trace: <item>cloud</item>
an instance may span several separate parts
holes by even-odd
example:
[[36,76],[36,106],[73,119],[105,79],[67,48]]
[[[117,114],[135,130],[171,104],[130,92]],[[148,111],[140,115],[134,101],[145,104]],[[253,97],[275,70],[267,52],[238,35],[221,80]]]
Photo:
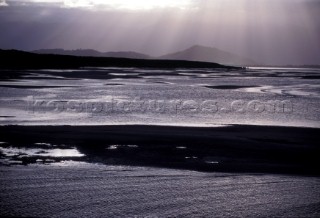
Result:
[[181,8],[179,9],[189,8],[195,6],[196,4],[194,0],[174,0],[176,1],[168,0],[7,0],[10,6],[12,2],[13,5],[22,5],[26,6],[31,5],[42,5],[46,4],[49,5],[53,5],[66,8],[79,8],[100,9],[116,9],[143,10],[157,8]]
[[3,6],[8,6],[8,5],[5,0],[0,0],[0,7]]

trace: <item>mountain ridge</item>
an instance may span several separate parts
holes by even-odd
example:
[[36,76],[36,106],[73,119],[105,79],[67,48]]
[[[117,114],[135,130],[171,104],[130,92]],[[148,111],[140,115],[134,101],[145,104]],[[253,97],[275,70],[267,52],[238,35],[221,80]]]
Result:
[[151,59],[174,60],[193,61],[204,62],[217,63],[225,65],[236,66],[254,66],[259,65],[254,61],[250,59],[228,52],[216,48],[199,45],[194,45],[184,50],[156,57],[145,54],[132,51],[122,51],[114,52],[116,51],[102,52],[91,49],[78,49],[74,50],[54,49],[43,49],[31,51],[31,52],[39,54],[47,54],[68,55],[77,56],[100,57],[115,57],[120,58],[143,59]]
[[31,51],[32,53],[41,54],[48,54],[65,55],[91,57],[116,57],[123,58],[142,59],[150,59],[150,56],[145,54],[140,53],[131,51],[125,51],[113,52],[115,51],[107,52],[102,52],[92,49],[78,49],[74,50],[56,49],[38,49],[40,50],[35,50]]
[[228,65],[234,65],[243,66],[252,65],[256,65],[258,64],[254,61],[249,59],[250,58],[242,57],[240,56],[232,53],[221,50],[216,48],[198,45],[194,45],[184,50],[173,53],[167,54],[159,57],[160,59],[175,60],[201,61],[204,62],[213,62]]

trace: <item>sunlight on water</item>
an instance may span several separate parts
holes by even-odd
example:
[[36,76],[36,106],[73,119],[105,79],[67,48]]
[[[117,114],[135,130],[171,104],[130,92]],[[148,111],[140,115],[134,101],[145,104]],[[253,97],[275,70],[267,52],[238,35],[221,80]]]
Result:
[[[320,70],[307,68],[251,68],[244,70],[227,71],[223,70],[195,69],[163,70],[159,69],[149,70],[137,68],[84,68],[81,72],[70,70],[60,70],[59,72],[42,70],[33,72],[38,77],[30,77],[18,78],[12,82],[0,81],[0,87],[1,93],[7,93],[0,96],[0,125],[148,125],[171,126],[200,127],[219,127],[237,124],[287,126],[319,127],[319,109],[320,87],[318,81]],[[278,107],[272,111],[269,102],[288,102],[294,110],[282,112]],[[66,78],[58,80],[46,78],[63,74]],[[212,111],[208,110],[208,106],[213,106]],[[121,84],[121,86],[113,85],[109,84]],[[208,101],[212,104],[206,105]]]
[[36,156],[43,157],[82,157],[85,155],[80,153],[79,152],[76,148],[68,149],[45,149],[27,148],[23,148],[7,147],[9,148],[0,147],[0,152],[4,154],[5,156],[10,157],[16,156],[25,157],[32,157]]

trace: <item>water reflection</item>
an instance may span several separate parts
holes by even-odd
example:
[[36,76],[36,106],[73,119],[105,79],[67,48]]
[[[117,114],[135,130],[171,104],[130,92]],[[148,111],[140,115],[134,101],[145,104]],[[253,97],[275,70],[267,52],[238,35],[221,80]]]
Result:
[[0,151],[4,156],[9,157],[81,157],[85,156],[85,155],[79,152],[76,148],[64,149],[46,149],[32,148],[28,148],[4,147],[0,147]]

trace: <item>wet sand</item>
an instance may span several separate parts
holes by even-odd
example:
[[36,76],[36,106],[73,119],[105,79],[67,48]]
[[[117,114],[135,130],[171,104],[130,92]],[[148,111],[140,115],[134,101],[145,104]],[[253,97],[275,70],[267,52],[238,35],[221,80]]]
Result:
[[230,90],[234,89],[249,88],[254,88],[254,86],[245,86],[229,85],[223,85],[219,86],[205,86],[205,87],[213,89],[223,89],[221,90],[227,89],[225,90],[232,89]]
[[[0,216],[47,217],[258,217],[319,217],[320,175],[318,166],[320,135],[318,105],[318,80],[308,80],[302,76],[318,76],[318,70],[284,71],[272,70],[201,70],[183,69],[177,70],[121,68],[86,68],[73,70],[6,70],[0,72],[2,109],[0,132]],[[112,113],[66,113],[40,112],[31,113],[25,108],[29,96],[49,100],[75,100],[79,102],[90,100],[105,102],[111,97],[118,99],[143,99],[186,100],[217,100],[221,109],[217,114],[187,113],[180,114],[147,112],[124,113],[120,110]],[[270,100],[293,100],[295,107],[294,113],[246,113],[242,115],[223,111],[228,102],[239,99],[244,101],[259,100],[266,102]],[[147,125],[132,125],[132,123],[141,123]],[[204,127],[183,127],[190,125]],[[301,106],[311,106],[311,110]]]
[[[320,130],[311,128],[280,127],[264,126],[250,126],[238,125],[222,127],[187,127],[153,126],[123,125],[125,126],[0,126],[0,141],[7,142],[7,146],[27,147],[39,142],[63,145],[76,148],[86,156],[82,160],[89,162],[111,164],[121,164],[137,166],[150,166],[216,172],[244,172],[279,173],[309,175],[319,175],[320,171],[317,165],[320,149],[317,142],[320,142]],[[35,163],[35,158],[20,158],[23,164]]]

